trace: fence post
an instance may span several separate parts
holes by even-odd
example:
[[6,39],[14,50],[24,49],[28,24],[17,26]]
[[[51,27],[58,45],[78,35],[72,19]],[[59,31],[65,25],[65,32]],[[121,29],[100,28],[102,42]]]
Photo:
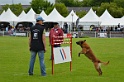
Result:
[[96,30],[95,32],[95,39],[96,37]]
[[3,37],[4,35],[4,29],[3,31]]

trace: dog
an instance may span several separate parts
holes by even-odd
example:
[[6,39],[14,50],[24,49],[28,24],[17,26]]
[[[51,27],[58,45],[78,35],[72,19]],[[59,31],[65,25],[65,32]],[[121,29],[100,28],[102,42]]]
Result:
[[82,49],[81,52],[80,51],[78,55],[80,58],[80,54],[83,54],[91,60],[94,64],[95,68],[99,74],[100,77],[102,75],[102,71],[100,65],[101,67],[101,63],[105,65],[109,64],[109,60],[108,62],[103,62],[101,61],[97,58],[96,57],[93,52],[89,45],[86,43],[86,40],[81,40],[77,42],[76,43],[76,44],[81,46]]

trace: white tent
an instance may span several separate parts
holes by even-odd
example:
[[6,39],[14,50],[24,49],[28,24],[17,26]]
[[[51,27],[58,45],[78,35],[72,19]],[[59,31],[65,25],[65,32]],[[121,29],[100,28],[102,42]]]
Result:
[[26,14],[24,10],[23,10],[19,16],[17,17],[21,18],[25,16]]
[[45,20],[45,22],[64,22],[65,20],[65,18],[61,15],[59,13],[56,9],[55,7],[53,10],[48,16]]
[[35,14],[36,14],[32,8],[31,8],[27,14],[23,17],[18,20],[20,22],[33,22],[33,24],[36,20],[35,19]]
[[92,7],[87,14],[83,17],[80,19],[79,24],[79,25],[83,25],[83,30],[89,30],[91,25],[99,26],[100,24],[100,19],[95,13],[92,9]]
[[106,26],[114,25],[118,25],[118,24],[120,21],[120,19],[116,19],[110,15],[108,11],[107,12],[107,8],[104,13],[100,16],[101,24],[102,25],[108,25]]
[[4,16],[5,11],[5,9],[0,16],[0,18],[3,14]]
[[43,9],[41,13],[40,14],[40,15],[45,21],[47,17],[47,15],[44,11]]
[[79,20],[81,21],[79,22],[85,22],[83,23],[90,22],[88,23],[92,22],[91,23],[97,22],[98,24],[100,21],[99,17],[98,17],[92,9],[92,7],[87,14]]
[[120,24],[123,25],[124,25],[124,15],[121,19],[120,17]]
[[11,22],[19,20],[18,19],[18,18],[10,9],[9,7],[8,10],[0,17],[0,21],[5,22]]
[[76,20],[80,17],[77,16],[73,10],[72,10],[66,18],[65,18],[67,22],[76,22]]

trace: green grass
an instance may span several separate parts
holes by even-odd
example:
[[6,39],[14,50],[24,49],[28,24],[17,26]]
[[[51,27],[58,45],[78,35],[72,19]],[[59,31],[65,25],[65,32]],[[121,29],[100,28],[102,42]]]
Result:
[[[69,63],[59,64],[60,65],[55,65],[54,75],[51,74],[51,61],[49,60],[50,56],[50,48],[48,40],[48,37],[47,40],[47,51],[45,54],[45,62],[47,74],[47,76],[45,77],[40,76],[39,61],[38,56],[35,63],[34,74],[33,76],[28,76],[28,68],[29,64],[30,54],[28,46],[28,38],[26,37],[4,37],[0,36],[0,82],[122,82],[124,79],[124,63],[123,65],[124,57],[124,38],[73,38],[73,46],[72,68],[72,72],[69,71]],[[98,74],[95,69],[91,61],[88,59],[83,55],[81,55],[81,57],[76,56],[81,49],[80,46],[76,45],[75,42],[82,39],[86,39],[88,44],[89,44],[97,57],[98,58],[103,61],[110,61],[110,63],[108,66],[104,66],[102,65],[103,74],[102,76],[98,76]]]

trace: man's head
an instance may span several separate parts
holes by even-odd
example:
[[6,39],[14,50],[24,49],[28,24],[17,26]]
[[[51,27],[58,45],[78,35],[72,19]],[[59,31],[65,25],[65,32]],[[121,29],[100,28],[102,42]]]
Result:
[[42,24],[44,20],[41,16],[39,16],[36,18],[36,22],[40,24]]
[[58,22],[54,22],[54,28],[58,28],[59,27],[59,23]]

